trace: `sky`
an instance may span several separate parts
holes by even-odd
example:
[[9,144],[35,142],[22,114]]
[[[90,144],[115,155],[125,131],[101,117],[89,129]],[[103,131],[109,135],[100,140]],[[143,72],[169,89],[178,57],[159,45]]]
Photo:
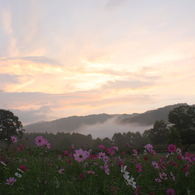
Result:
[[17,116],[24,125],[39,121],[49,121],[74,115],[78,116],[105,113],[110,114],[139,113],[173,104],[184,103],[191,105],[195,103],[195,11],[195,0],[189,0],[71,0],[0,0],[0,109],[10,110]]

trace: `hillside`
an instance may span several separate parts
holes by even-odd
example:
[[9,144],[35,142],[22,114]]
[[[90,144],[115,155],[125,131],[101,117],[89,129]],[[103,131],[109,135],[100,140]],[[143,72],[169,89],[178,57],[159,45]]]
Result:
[[167,106],[153,110],[147,111],[143,113],[123,114],[117,114],[113,115],[105,114],[100,114],[84,116],[72,116],[55,120],[54,121],[46,122],[40,122],[28,125],[27,125],[23,128],[28,132],[42,132],[40,133],[49,132],[73,132],[80,128],[84,126],[93,126],[99,124],[103,124],[112,119],[114,124],[119,125],[127,125],[136,124],[139,126],[150,125],[154,124],[155,121],[159,120],[163,120],[168,123],[168,113],[176,107],[183,105],[188,105],[183,103],[184,104],[176,104]]

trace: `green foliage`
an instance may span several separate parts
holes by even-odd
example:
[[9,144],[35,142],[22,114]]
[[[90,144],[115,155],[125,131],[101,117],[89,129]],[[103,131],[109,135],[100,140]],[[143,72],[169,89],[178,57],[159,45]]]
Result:
[[153,126],[153,128],[149,130],[149,135],[148,135],[151,141],[152,145],[156,146],[157,145],[162,145],[166,144],[168,131],[166,123],[162,120],[158,121],[156,121]]
[[[30,150],[26,147],[18,152],[13,148],[6,148],[1,147],[1,153],[5,155],[1,158],[4,164],[0,163],[0,194],[5,195],[54,195],[58,194],[75,195],[114,195],[119,194],[124,195],[135,194],[136,189],[133,189],[131,185],[127,185],[123,176],[118,162],[122,161],[124,166],[127,166],[126,170],[129,174],[129,178],[133,177],[137,187],[140,186],[140,190],[139,194],[152,194],[165,195],[167,189],[174,189],[175,194],[188,194],[187,191],[191,191],[190,194],[195,194],[195,189],[194,185],[195,179],[195,165],[186,161],[184,158],[180,159],[177,158],[177,152],[167,155],[167,151],[165,154],[158,154],[154,156],[149,152],[146,154],[139,154],[139,156],[135,156],[128,153],[125,155],[119,152],[118,152],[113,156],[106,154],[109,158],[107,164],[110,170],[108,175],[100,166],[104,166],[103,160],[96,157],[93,159],[88,158],[84,161],[78,163],[73,156],[61,156],[59,159],[59,153],[51,149],[47,149],[43,147],[37,147]],[[6,180],[11,177],[13,177],[17,180],[11,185],[7,185]],[[18,170],[20,165],[24,165],[28,168],[24,171]],[[152,164],[157,161],[159,168],[155,168]],[[141,165],[141,171],[139,172],[135,165]],[[187,163],[190,165],[187,169],[187,174],[184,168]],[[18,178],[14,173],[18,172],[22,176]],[[164,173],[166,177],[162,178],[160,177],[160,173]],[[156,181],[156,178],[161,179],[161,183]],[[102,151],[97,149],[97,154]],[[70,149],[68,152],[74,154]],[[93,174],[87,172],[92,170]],[[90,149],[94,152],[94,147]],[[64,168],[63,172],[59,171]],[[184,153],[182,157],[186,157]],[[133,148],[129,148],[131,151]]]
[[14,115],[11,111],[7,110],[0,109],[0,140],[7,143],[9,145],[10,145],[12,141],[11,140],[11,136],[16,136],[20,138],[22,137],[23,133],[23,126],[21,122],[19,121],[18,117]]
[[168,119],[171,124],[173,124],[173,127],[180,131],[180,130],[187,129],[191,129],[195,130],[195,106],[192,106],[186,105],[184,106],[180,106],[175,108],[171,111],[170,111],[168,115]]
[[[168,117],[169,121],[172,125],[173,129],[170,130],[169,139],[169,143],[174,143],[179,141],[185,148],[187,150],[189,149],[190,145],[195,144],[195,106],[184,105],[173,109],[169,114]],[[175,137],[175,142],[174,139],[174,135]]]
[[174,144],[178,146],[178,147],[182,147],[182,139],[181,139],[179,131],[175,128],[174,127],[170,127],[168,128],[169,132],[167,142],[169,144]]

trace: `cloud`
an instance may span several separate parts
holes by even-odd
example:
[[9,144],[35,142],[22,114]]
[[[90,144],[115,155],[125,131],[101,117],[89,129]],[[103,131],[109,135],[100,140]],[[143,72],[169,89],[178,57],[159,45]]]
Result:
[[15,75],[5,74],[0,74],[0,78],[1,82],[0,85],[2,87],[1,85],[8,83],[18,83],[19,81],[18,80],[19,76]]
[[122,80],[108,81],[107,84],[103,85],[102,88],[105,89],[123,90],[137,90],[145,88],[148,88],[154,85],[154,82],[149,81],[148,83],[148,81],[144,81],[136,80],[128,79],[130,80]]
[[107,4],[106,2],[106,7],[107,9],[111,9],[115,8],[119,6],[121,6],[125,4],[125,0],[108,0]]
[[38,109],[21,110],[17,109],[11,109],[9,110],[13,112],[15,116],[18,116],[20,121],[21,121],[23,125],[25,125],[35,122],[42,121],[46,121],[51,119],[52,118],[47,115],[50,114],[52,112],[50,108],[48,107],[50,106],[42,106]]
[[48,57],[42,56],[28,56],[26,57],[20,58],[28,61],[36,62],[34,63],[41,64],[47,64],[61,66],[62,64],[56,60],[52,59]]
[[135,124],[121,125],[117,124],[115,120],[116,120],[115,116],[114,118],[110,119],[105,122],[101,124],[89,125],[85,125],[74,131],[86,135],[91,134],[94,139],[95,139],[98,137],[102,139],[106,137],[110,138],[111,140],[114,133],[118,133],[131,132],[138,132],[142,133],[146,130],[151,128],[153,126],[140,126]]

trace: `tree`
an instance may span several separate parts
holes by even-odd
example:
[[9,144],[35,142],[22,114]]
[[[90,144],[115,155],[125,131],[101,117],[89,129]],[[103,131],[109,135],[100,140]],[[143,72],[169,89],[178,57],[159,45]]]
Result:
[[11,136],[15,136],[19,138],[21,138],[23,134],[23,130],[24,131],[22,123],[20,122],[18,117],[14,115],[11,111],[7,110],[0,109],[0,140],[1,140],[8,144],[8,146],[12,143]]
[[176,129],[180,131],[180,130],[187,129],[191,129],[195,130],[195,106],[194,106],[185,105],[174,108],[172,111],[169,112],[168,116],[168,120]]
[[181,148],[182,146],[182,142],[181,137],[179,131],[175,128],[171,126],[169,127],[168,128],[168,132],[169,130],[167,142],[169,144],[175,144],[176,146]]
[[171,123],[173,128],[177,131],[178,131],[179,137],[180,135],[181,142],[185,147],[186,151],[190,146],[190,145],[195,144],[195,106],[184,105],[173,109],[169,114],[168,117],[169,122]]
[[182,140],[182,144],[185,146],[185,150],[187,150],[191,145],[195,143],[195,131],[191,129],[184,129],[186,130],[181,130],[180,135]]
[[168,131],[166,123],[162,120],[158,121],[157,120],[154,124],[152,129],[150,129],[149,136],[150,139],[152,144],[155,145],[161,145],[166,144]]

